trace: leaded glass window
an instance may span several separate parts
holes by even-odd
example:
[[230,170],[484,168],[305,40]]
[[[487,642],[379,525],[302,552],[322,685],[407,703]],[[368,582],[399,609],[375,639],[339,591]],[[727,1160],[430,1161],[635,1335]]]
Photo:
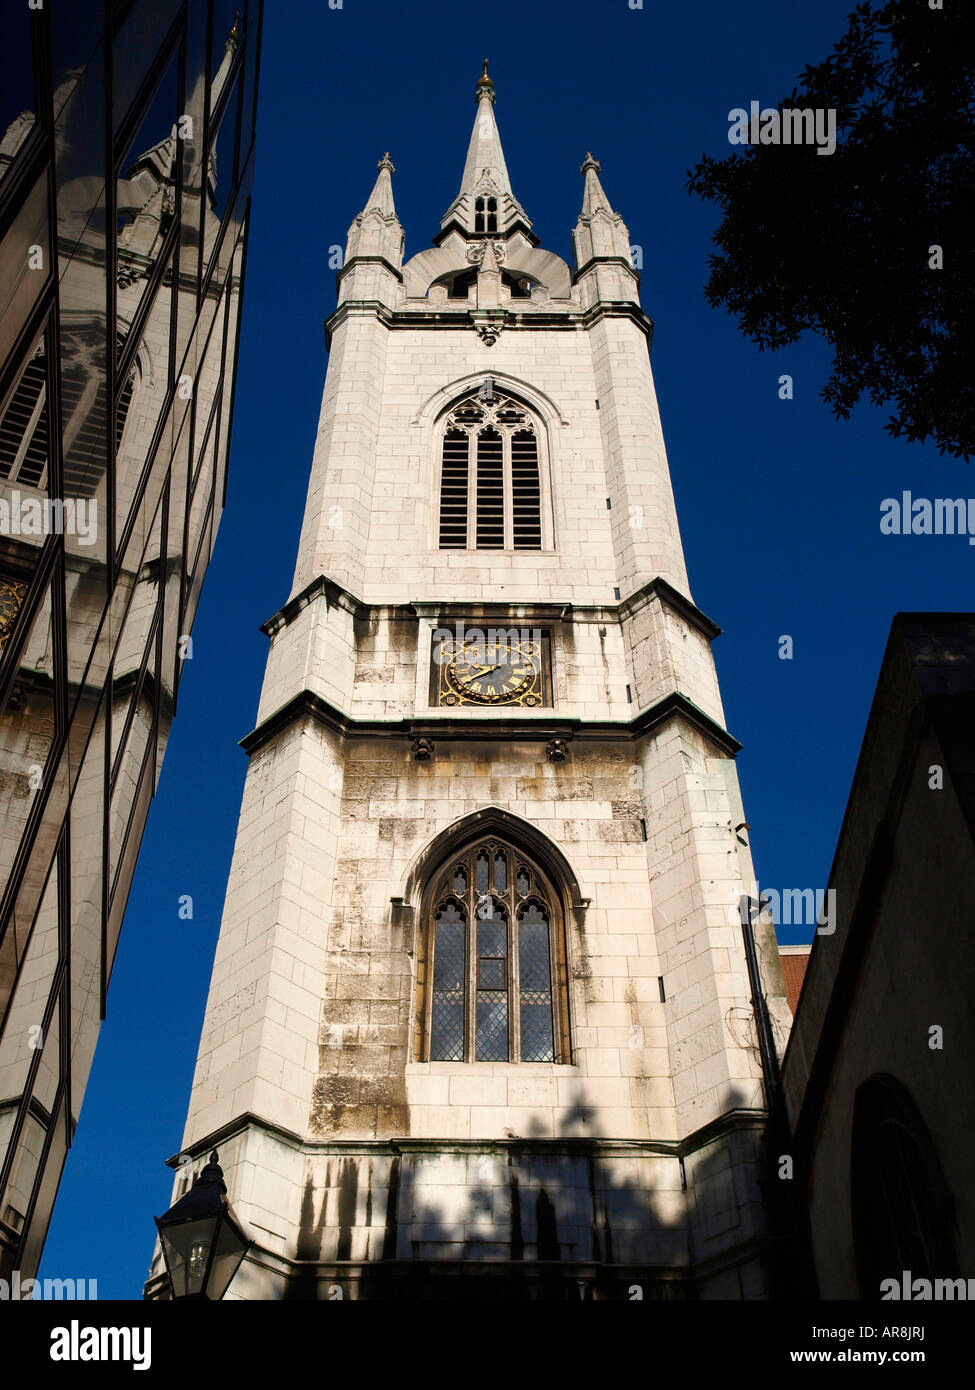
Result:
[[432,953],[428,1006],[429,1018],[426,1051],[429,1060],[552,1062],[565,1059],[564,963],[560,955],[561,936],[556,895],[544,873],[507,844],[492,838],[470,845],[462,854],[453,856],[437,875],[431,896],[429,949]]
[[448,901],[439,908],[435,921],[435,943],[433,993],[433,1027],[431,1039],[431,1054],[442,1060],[463,1060],[465,1027],[466,932],[465,913],[456,902]]

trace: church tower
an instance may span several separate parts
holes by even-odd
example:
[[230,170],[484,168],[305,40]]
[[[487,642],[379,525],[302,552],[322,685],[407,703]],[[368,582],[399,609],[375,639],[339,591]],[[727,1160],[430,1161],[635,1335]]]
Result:
[[[255,729],[242,741],[250,761],[176,1185],[181,1195],[216,1146],[235,1211],[254,1241],[228,1296],[350,1298],[500,1292],[528,1297],[760,1297],[769,1294],[762,1135],[766,1108],[737,902],[754,884],[734,759],[739,746],[726,730],[710,645],[719,630],[691,600],[649,359],[652,323],[640,305],[627,228],[602,189],[599,162],[586,155],[581,210],[573,235],[575,268],[541,246],[508,177],[486,62],[463,177],[430,248],[405,261],[388,154],[350,235],[327,333],[329,362],[292,593],[264,628],[271,646]],[[789,1025],[770,925],[758,941],[772,1013]],[[147,1292],[164,1296],[158,1256]]]

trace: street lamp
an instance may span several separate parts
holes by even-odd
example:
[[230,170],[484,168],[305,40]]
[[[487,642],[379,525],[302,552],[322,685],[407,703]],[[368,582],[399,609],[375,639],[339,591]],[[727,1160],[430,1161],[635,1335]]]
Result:
[[191,1188],[160,1218],[155,1219],[174,1298],[202,1298],[221,1300],[243,1259],[250,1243],[230,1205],[216,1149]]

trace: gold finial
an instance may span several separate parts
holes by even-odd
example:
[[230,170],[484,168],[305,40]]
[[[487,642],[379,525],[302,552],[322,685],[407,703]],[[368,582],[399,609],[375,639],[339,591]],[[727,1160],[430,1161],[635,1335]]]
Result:
[[483,66],[482,73],[476,85],[476,95],[479,97],[485,93],[489,95],[493,98],[495,89],[494,84],[491,78],[488,74],[488,63],[489,61],[486,57],[483,61]]
[[235,12],[234,24],[228,36],[227,43],[237,43],[239,38],[238,32],[240,19],[240,10]]

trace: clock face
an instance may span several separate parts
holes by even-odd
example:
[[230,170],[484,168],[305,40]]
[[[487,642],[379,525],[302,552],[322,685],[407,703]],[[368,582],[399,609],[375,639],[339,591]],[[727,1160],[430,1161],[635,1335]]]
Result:
[[445,641],[440,646],[438,657],[440,671],[438,701],[443,706],[516,704],[531,708],[542,704],[542,641],[462,642]]
[[28,584],[0,575],[0,651],[2,651],[15,625],[18,612],[27,592]]

